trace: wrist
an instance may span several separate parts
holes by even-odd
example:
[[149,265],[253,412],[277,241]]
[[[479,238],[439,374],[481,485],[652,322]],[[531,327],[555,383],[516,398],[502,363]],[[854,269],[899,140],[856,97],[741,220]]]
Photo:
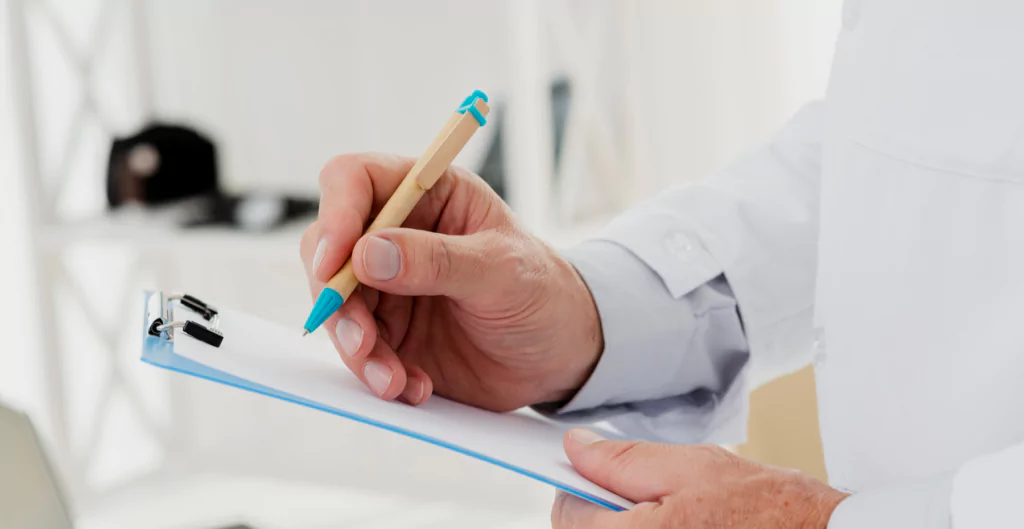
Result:
[[802,527],[809,529],[827,529],[830,520],[833,513],[841,502],[851,495],[832,488],[828,489],[817,494],[816,497],[810,499],[808,506],[808,513],[806,517],[806,522]]
[[555,383],[546,402],[567,402],[574,396],[592,375],[604,349],[604,341],[600,317],[596,303],[586,283],[573,265],[552,250],[553,257],[559,270],[559,282],[563,285],[567,320],[569,323],[567,344],[563,344],[562,359],[559,378]]

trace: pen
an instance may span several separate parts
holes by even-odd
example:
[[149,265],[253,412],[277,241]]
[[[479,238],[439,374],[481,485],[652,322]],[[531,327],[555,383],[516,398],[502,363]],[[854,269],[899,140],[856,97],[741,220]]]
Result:
[[[486,117],[489,112],[488,99],[484,92],[477,90],[466,98],[428,148],[404,178],[394,193],[364,233],[369,233],[385,228],[400,227],[423,195],[432,187],[477,130],[486,124]],[[354,272],[353,262],[351,255],[344,265],[328,282],[319,295],[304,326],[304,336],[314,331],[335,312],[339,309],[358,285]]]

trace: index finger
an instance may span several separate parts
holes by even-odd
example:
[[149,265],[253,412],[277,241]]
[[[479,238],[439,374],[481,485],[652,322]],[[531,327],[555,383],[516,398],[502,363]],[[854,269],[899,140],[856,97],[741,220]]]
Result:
[[[321,281],[326,281],[341,268],[371,217],[382,208],[415,163],[415,159],[382,154],[366,153],[336,156],[323,167],[319,177],[321,192],[317,244],[319,256],[314,276]],[[433,227],[452,188],[452,173],[448,169],[412,212],[406,224]]]

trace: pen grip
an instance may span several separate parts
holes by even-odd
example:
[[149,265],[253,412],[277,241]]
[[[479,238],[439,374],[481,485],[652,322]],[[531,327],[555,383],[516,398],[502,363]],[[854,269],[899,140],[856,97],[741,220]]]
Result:
[[[455,112],[425,152],[417,161],[367,229],[365,233],[370,233],[385,228],[400,227],[426,191],[434,185],[483,122],[470,112]],[[354,271],[353,260],[362,256],[352,255],[337,274],[327,282],[327,286],[340,294],[343,300],[347,300],[358,284]],[[490,110],[485,100],[477,98],[472,104],[479,116],[487,116]]]
[[[406,178],[400,184],[391,198],[385,205],[374,220],[366,230],[367,234],[386,228],[400,227],[426,191],[413,179]],[[353,254],[338,273],[326,285],[338,292],[344,300],[348,299],[358,284],[354,271],[353,259],[362,257]]]

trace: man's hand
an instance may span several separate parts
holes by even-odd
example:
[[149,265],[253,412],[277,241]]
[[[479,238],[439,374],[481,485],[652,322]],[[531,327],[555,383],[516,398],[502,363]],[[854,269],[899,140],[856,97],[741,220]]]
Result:
[[697,528],[780,528],[825,529],[832,512],[847,495],[799,472],[762,465],[739,457],[715,445],[675,445],[641,442],[604,440],[589,430],[573,429],[565,436],[564,447],[570,460],[579,473],[600,486],[638,503],[634,509],[624,512],[614,512],[567,494],[560,492],[553,507],[551,520],[554,529]]
[[363,230],[391,196],[416,160],[383,155],[365,154],[335,157],[320,174],[322,194],[318,221],[305,231],[300,249],[314,299],[351,254],[360,286],[324,327],[349,368],[380,397],[421,404],[433,393],[499,412],[567,398],[588,378],[603,348],[599,318],[589,290],[571,265],[538,239],[521,230],[507,206],[478,176],[456,167],[447,170],[413,210],[402,228],[385,229],[363,237]]

